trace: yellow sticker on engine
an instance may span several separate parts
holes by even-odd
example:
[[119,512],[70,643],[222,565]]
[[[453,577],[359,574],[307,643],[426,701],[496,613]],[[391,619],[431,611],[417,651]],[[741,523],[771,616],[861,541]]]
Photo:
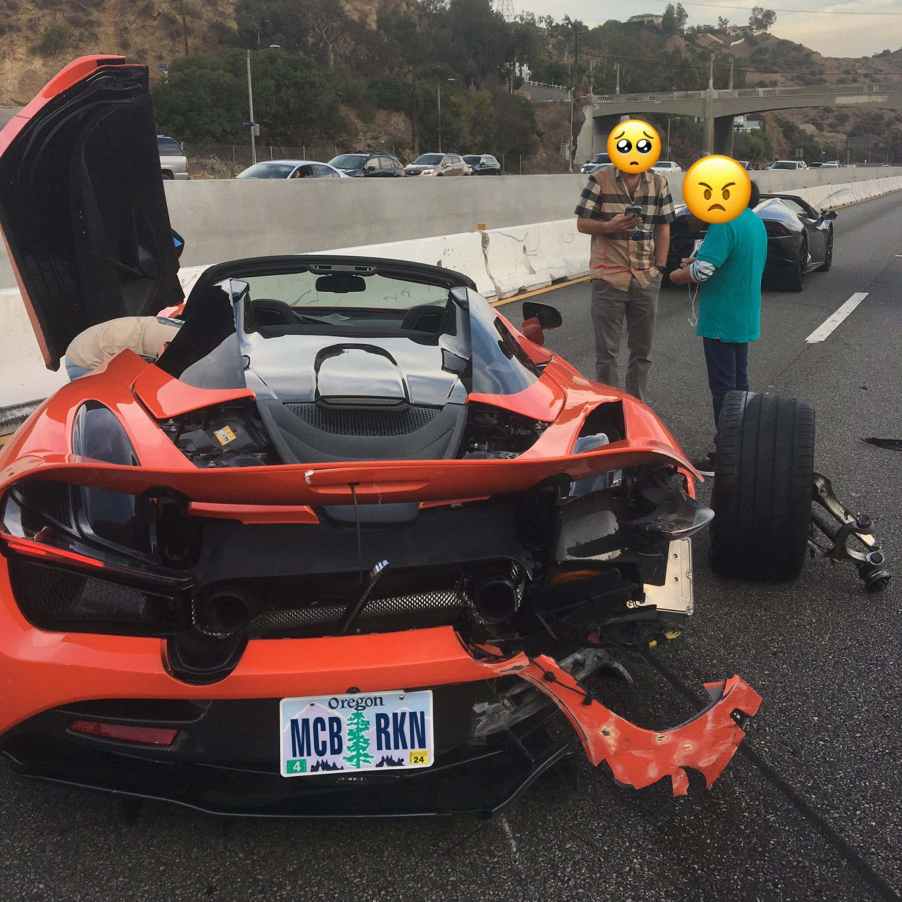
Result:
[[220,429],[215,430],[213,434],[222,447],[235,440],[237,436],[230,426],[225,426]]

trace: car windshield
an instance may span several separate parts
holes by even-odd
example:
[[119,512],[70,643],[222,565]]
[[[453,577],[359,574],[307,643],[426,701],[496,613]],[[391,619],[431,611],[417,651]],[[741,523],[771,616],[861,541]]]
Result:
[[365,154],[342,154],[329,161],[329,165],[342,170],[358,170],[364,167],[367,157]]
[[286,179],[296,167],[295,163],[272,162],[266,162],[253,165],[240,173],[237,177],[241,178],[264,179]]
[[671,161],[663,160],[659,160],[656,165],[662,168],[674,168],[675,164]]
[[291,312],[298,324],[308,322],[307,314],[319,317],[323,311],[337,311],[336,316],[325,318],[327,322],[350,324],[356,319],[369,321],[377,310],[391,311],[388,319],[397,318],[396,313],[420,305],[444,305],[448,296],[448,288],[377,274],[359,275],[343,272],[325,274],[309,271],[278,274],[248,275],[235,277],[248,285],[248,300],[253,305],[261,301],[291,308],[282,325],[293,325]]
[[432,153],[434,154],[424,154],[420,156],[414,161],[414,165],[437,165],[441,163],[444,155]]
[[[215,284],[200,284],[189,294],[182,328],[156,364],[167,372],[193,386],[222,388],[241,387],[259,378],[281,397],[304,392],[325,352],[335,347],[371,351],[376,343],[398,361],[417,359],[407,376],[410,390],[423,393],[430,385],[442,387],[434,403],[443,404],[457,375],[463,373],[471,391],[489,394],[521,392],[538,379],[538,370],[491,306],[473,291],[466,292],[468,299],[455,301],[451,290],[462,277],[427,274],[413,264],[362,261],[347,265],[329,262],[221,270]],[[420,369],[428,358],[428,370]]]
[[470,164],[477,164],[481,162],[481,157],[478,155],[468,155],[463,157],[464,161]]
[[182,155],[182,150],[178,142],[171,138],[162,138],[158,137],[158,152],[162,155]]
[[610,162],[610,156],[606,153],[598,153],[593,157],[591,162],[596,163],[605,163]]
[[776,161],[771,165],[770,169],[794,169],[798,168],[797,164],[793,161]]

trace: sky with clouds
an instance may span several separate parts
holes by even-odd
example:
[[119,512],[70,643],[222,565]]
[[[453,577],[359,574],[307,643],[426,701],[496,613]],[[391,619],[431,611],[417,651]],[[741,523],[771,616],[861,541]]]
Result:
[[[759,4],[778,13],[773,33],[780,37],[801,43],[828,56],[866,56],[886,49],[895,50],[902,48],[902,0],[842,0],[832,3],[820,3],[816,0],[777,0],[729,4],[724,0],[701,0],[698,4],[682,0],[689,17],[688,24],[715,24],[719,15],[737,24],[746,23],[752,7]],[[566,15],[580,19],[590,26],[601,24],[609,18],[624,19],[636,13],[661,13],[667,4],[661,0],[629,0],[625,3],[621,0],[512,0],[516,12],[533,12],[537,15],[551,15],[559,19]]]

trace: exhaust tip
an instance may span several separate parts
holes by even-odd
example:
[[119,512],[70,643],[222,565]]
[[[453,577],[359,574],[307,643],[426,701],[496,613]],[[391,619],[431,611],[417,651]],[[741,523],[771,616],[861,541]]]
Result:
[[520,596],[518,589],[511,580],[504,578],[492,578],[484,581],[477,586],[474,595],[474,606],[483,620],[488,623],[501,623],[511,618],[518,611]]
[[257,606],[245,592],[233,587],[225,587],[206,593],[201,593],[192,600],[192,621],[195,628],[204,635],[216,639],[225,639],[240,632],[244,632],[256,612]]

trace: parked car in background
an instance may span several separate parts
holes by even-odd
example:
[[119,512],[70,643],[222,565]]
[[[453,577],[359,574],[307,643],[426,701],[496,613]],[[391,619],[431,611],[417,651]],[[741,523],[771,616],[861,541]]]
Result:
[[831,161],[825,161],[821,164],[821,168],[840,168],[841,165],[839,161],[833,160]]
[[495,156],[488,154],[472,154],[463,156],[463,159],[471,168],[472,174],[477,175],[498,175],[502,174],[502,166]]
[[340,178],[345,177],[341,171],[328,164],[316,161],[300,160],[271,160],[259,162],[249,167],[240,173],[236,178],[249,179],[288,179],[311,178]]
[[451,153],[427,153],[419,156],[411,163],[406,166],[404,171],[407,176],[444,176],[467,175],[472,174],[469,166],[459,154]]
[[162,178],[168,180],[184,180],[190,178],[187,167],[187,159],[181,144],[173,138],[163,135],[157,135],[158,153],[159,151]]
[[666,175],[671,174],[677,174],[683,171],[681,166],[674,161],[666,160],[660,160],[651,168],[656,172]]
[[768,170],[799,170],[808,168],[807,164],[803,161],[799,160],[776,160],[768,166]]
[[580,172],[584,174],[590,174],[603,166],[609,166],[613,165],[608,154],[604,152],[596,154],[588,161],[581,166]]
[[[817,209],[797,195],[780,194],[762,194],[760,202],[753,210],[765,225],[768,242],[764,282],[769,287],[801,292],[805,276],[812,271],[828,272],[831,267],[834,247],[834,223],[836,212],[829,209]],[[684,204],[678,204],[675,210],[675,219],[672,227],[667,266],[668,271],[678,267],[681,259],[692,255],[696,241],[704,238],[708,225],[693,217]]]
[[404,169],[397,157],[387,152],[354,152],[339,155],[330,160],[328,164],[347,176],[354,177],[403,177]]
[[749,160],[740,160],[736,161],[739,162],[741,166],[747,170],[749,170],[752,168],[751,163]]

